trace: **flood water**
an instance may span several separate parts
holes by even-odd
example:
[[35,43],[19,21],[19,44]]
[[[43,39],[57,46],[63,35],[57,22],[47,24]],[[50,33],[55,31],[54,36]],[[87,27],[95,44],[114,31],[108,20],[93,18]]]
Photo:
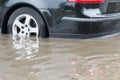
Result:
[[89,39],[75,39],[55,38],[42,39],[36,40],[38,39],[32,40],[24,39],[16,40],[12,40],[10,36],[8,35],[0,35],[0,80],[119,80],[120,78],[120,35],[115,35],[117,36],[103,38]]

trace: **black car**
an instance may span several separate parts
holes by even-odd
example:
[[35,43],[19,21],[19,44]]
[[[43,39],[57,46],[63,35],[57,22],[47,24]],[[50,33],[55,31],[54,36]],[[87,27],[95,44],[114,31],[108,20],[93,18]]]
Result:
[[29,36],[34,35],[42,37],[47,37],[51,36],[56,37],[64,37],[85,38],[96,37],[105,35],[113,33],[116,33],[120,31],[120,0],[0,0],[0,22],[1,32],[4,33],[12,33],[14,37],[15,36]]

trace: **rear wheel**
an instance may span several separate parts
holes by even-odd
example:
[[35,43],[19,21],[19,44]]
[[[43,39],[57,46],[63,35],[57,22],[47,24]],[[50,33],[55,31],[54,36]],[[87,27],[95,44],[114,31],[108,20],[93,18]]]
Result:
[[20,8],[14,11],[10,17],[8,21],[8,29],[9,33],[12,33],[13,37],[17,36],[22,37],[20,36],[27,38],[28,38],[34,35],[37,37],[41,36],[42,37],[46,37],[46,35],[47,35],[45,31],[46,31],[45,24],[42,17],[41,16],[38,12],[31,8],[25,7],[21,7],[23,8]]

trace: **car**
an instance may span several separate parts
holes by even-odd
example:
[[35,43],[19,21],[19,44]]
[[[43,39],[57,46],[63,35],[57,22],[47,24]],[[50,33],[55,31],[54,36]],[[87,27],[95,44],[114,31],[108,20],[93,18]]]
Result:
[[14,36],[22,36],[26,37],[27,36],[29,37],[34,35],[40,37],[46,38],[47,37],[53,37],[80,38],[87,38],[98,37],[111,34],[120,32],[120,7],[119,9],[120,4],[120,0],[0,0],[0,23],[1,33],[8,33],[13,35]]

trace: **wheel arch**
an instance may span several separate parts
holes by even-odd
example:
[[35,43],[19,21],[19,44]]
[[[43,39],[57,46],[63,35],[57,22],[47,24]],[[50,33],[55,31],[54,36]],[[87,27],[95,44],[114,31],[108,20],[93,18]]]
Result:
[[[21,8],[22,7],[28,7],[33,9],[37,11],[42,17],[45,23],[45,26],[46,30],[45,30],[47,35],[45,36],[48,37],[49,37],[49,27],[50,25],[46,18],[44,14],[44,12],[41,12],[45,10],[43,10],[39,9],[34,6],[30,4],[24,3],[19,3],[17,4],[16,4],[12,6],[6,11],[5,12],[2,23],[2,33],[8,33],[8,29],[7,24],[11,14],[17,9]],[[42,11],[40,11],[40,10],[41,10]]]

